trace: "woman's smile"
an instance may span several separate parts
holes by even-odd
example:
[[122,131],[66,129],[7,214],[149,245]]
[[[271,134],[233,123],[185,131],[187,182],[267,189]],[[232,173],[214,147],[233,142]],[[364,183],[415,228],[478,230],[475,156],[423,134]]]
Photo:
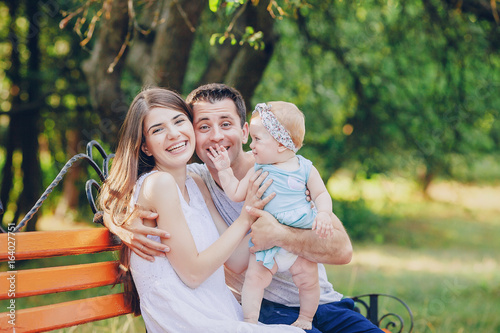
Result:
[[167,148],[166,150],[172,153],[176,153],[184,150],[183,147],[184,149],[187,145],[188,141],[187,140],[179,143],[174,144]]

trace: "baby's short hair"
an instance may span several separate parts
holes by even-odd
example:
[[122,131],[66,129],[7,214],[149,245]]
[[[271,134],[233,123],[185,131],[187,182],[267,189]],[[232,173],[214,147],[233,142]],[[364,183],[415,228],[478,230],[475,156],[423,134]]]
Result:
[[287,102],[279,101],[273,101],[265,103],[270,106],[270,111],[275,115],[277,119],[285,128],[289,132],[293,142],[296,148],[299,149],[302,147],[305,135],[305,119],[304,115],[298,108],[295,104]]

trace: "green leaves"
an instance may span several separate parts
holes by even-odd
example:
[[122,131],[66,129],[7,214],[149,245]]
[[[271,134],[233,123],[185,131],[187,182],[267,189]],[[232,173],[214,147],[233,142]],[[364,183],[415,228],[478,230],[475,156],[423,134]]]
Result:
[[209,9],[213,12],[217,12],[219,5],[221,1],[219,0],[209,0]]
[[263,35],[262,31],[255,32],[253,27],[246,27],[244,35],[238,40],[234,33],[216,33],[211,35],[210,41],[210,45],[214,46],[217,43],[221,45],[227,40],[230,40],[231,45],[238,45],[242,46],[246,43],[248,44],[256,50],[262,50],[265,48],[265,44],[263,41]]
[[231,0],[227,1],[215,0],[209,0],[209,9],[214,13],[218,11],[219,7],[223,7],[226,15],[228,15],[228,16],[233,14],[237,8],[244,4],[245,4],[246,0]]

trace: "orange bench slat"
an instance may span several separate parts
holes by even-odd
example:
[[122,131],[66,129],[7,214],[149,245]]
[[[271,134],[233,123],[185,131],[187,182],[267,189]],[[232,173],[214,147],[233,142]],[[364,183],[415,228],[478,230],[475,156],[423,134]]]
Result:
[[10,321],[9,312],[0,313],[0,332],[13,332],[13,326],[17,332],[42,332],[86,323],[131,313],[130,309],[125,306],[123,295],[121,293],[73,301],[15,311],[15,327],[8,322]]
[[120,241],[111,234],[107,228],[93,228],[90,229],[55,231],[25,232],[12,234],[0,234],[0,261],[9,261],[9,253],[8,249],[11,242],[15,242],[15,260],[34,259],[57,256],[71,255],[89,253],[118,250],[120,246]]
[[[117,273],[118,261],[110,261],[106,262],[95,263],[34,269],[12,272],[4,272],[0,273],[0,300],[13,298],[9,296],[10,285],[11,281],[15,282],[15,298],[46,294],[51,293],[85,289],[108,285],[115,283]],[[10,280],[7,278],[14,277]]]

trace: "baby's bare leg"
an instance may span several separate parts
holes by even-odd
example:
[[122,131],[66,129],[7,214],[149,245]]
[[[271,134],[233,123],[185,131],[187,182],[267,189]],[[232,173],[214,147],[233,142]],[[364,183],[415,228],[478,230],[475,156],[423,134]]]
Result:
[[307,330],[312,328],[312,321],[318,307],[320,295],[318,272],[317,263],[312,262],[299,256],[290,269],[294,283],[298,287],[299,291],[300,310],[298,319],[291,325]]
[[270,284],[273,275],[277,269],[276,263],[271,271],[261,264],[261,262],[257,262],[254,254],[251,254],[249,263],[242,289],[242,304],[244,319],[245,322],[256,323],[258,322],[259,315],[264,292],[264,289]]

